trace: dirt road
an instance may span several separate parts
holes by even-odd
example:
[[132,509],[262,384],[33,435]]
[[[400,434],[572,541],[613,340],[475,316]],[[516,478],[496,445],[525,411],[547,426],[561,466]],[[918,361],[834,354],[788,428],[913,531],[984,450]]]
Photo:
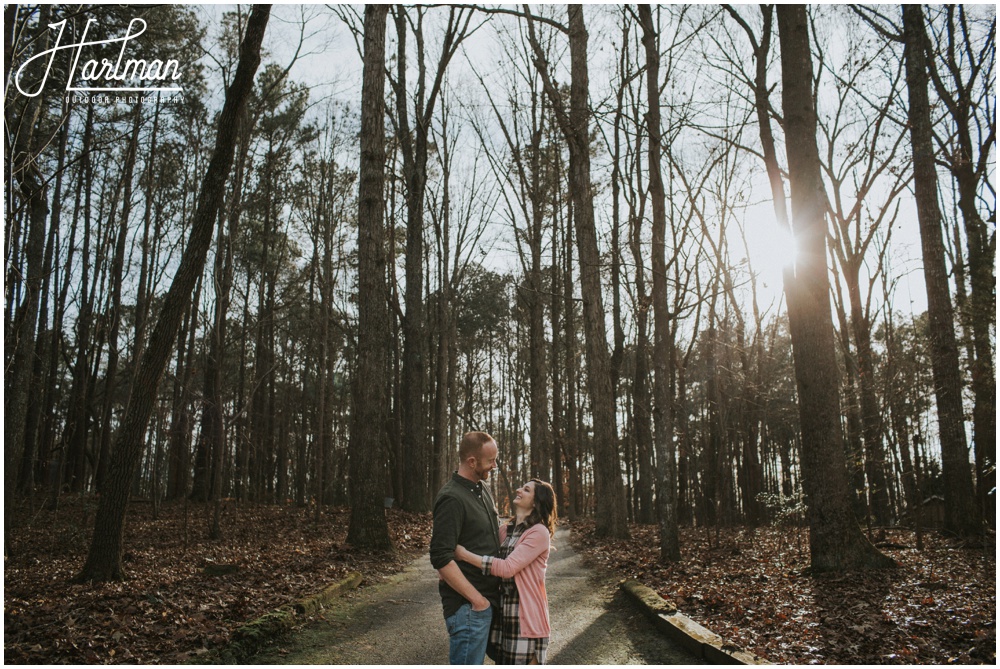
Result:
[[[353,592],[324,614],[325,619],[314,622],[254,660],[259,664],[447,664],[448,640],[437,590],[438,576],[424,555],[385,583]],[[614,581],[587,568],[570,544],[568,530],[559,529],[554,540],[557,549],[550,556],[547,578],[552,631],[548,660],[549,664],[701,664],[699,660],[660,635],[641,614],[632,608]]]

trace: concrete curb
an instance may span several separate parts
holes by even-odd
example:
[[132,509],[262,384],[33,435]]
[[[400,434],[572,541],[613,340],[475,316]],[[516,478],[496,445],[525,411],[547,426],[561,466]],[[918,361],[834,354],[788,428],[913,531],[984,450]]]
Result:
[[317,611],[347,591],[355,589],[359,586],[362,580],[362,575],[358,572],[352,572],[344,579],[326,588],[319,593],[310,597],[301,600],[292,605],[295,610],[297,615],[308,615]]
[[359,572],[352,572],[347,577],[316,594],[279,608],[243,625],[235,630],[229,643],[222,647],[191,659],[188,664],[241,664],[254,655],[275,639],[291,630],[299,618],[316,612],[347,591],[357,588],[363,579]]
[[719,636],[678,612],[673,604],[659,596],[655,591],[633,579],[622,581],[620,587],[653,623],[656,628],[667,637],[676,642],[693,654],[712,664],[736,664],[749,665],[764,664],[761,660],[729,643]]

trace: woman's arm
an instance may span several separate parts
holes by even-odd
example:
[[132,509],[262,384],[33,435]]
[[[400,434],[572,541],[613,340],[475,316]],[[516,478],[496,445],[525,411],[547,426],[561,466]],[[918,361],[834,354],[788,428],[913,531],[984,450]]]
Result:
[[[541,524],[537,524],[526,530],[508,557],[504,559],[487,556],[482,558],[483,571],[495,576],[506,578],[511,578],[540,556],[548,551],[550,547],[550,536],[547,527]],[[472,564],[481,564],[477,562]]]

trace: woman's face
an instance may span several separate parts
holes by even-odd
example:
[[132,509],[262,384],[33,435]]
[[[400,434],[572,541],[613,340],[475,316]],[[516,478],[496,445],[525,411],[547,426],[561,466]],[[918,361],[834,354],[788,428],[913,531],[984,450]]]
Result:
[[515,507],[529,512],[534,508],[535,496],[535,482],[529,481],[516,491],[513,503]]

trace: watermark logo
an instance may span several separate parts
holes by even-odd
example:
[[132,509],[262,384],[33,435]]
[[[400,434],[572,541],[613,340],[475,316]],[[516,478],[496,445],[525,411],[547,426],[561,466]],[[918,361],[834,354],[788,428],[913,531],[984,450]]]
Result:
[[[180,93],[183,87],[171,84],[181,77],[178,60],[143,59],[125,58],[130,43],[146,31],[146,21],[140,18],[132,18],[124,36],[110,39],[87,41],[87,35],[95,19],[88,20],[79,42],[66,44],[62,42],[67,20],[48,25],[50,29],[60,29],[54,47],[36,54],[24,62],[15,74],[15,84],[19,92],[28,97],[37,97],[44,88],[57,53],[64,50],[69,51],[73,59],[69,70],[66,91],[84,94],[130,92],[142,93],[159,92]],[[42,58],[48,58],[44,75],[35,91],[26,91],[22,86],[22,76],[31,63]],[[80,66],[84,48],[118,43],[121,45],[117,60],[113,62],[109,58],[87,60]],[[75,86],[78,71],[81,85]]]

